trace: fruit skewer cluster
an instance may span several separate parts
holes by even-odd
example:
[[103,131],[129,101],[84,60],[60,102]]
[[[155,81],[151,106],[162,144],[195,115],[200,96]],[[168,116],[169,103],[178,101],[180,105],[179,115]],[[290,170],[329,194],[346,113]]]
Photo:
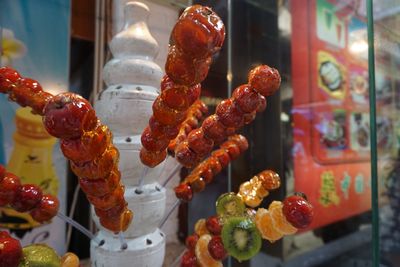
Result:
[[41,188],[33,184],[21,184],[20,178],[13,174],[6,171],[4,167],[0,164],[0,207],[9,206],[19,212],[28,212],[36,222],[43,223],[49,221],[58,213],[59,207],[59,202],[56,196],[48,194],[43,194]]
[[[150,167],[155,167],[165,159],[167,154],[167,149],[169,142],[175,138],[180,128],[181,123],[185,120],[187,111],[190,107],[199,97],[201,93],[201,88],[200,84],[206,77],[212,61],[212,55],[219,51],[223,43],[225,36],[225,29],[222,20],[209,8],[198,5],[194,5],[185,10],[174,27],[171,34],[172,45],[170,46],[165,67],[166,74],[161,82],[161,93],[156,99],[153,104],[153,115],[150,119],[148,128],[145,129],[142,135],[142,143],[143,147],[140,153],[141,162]],[[147,140],[143,143],[143,135]]]
[[195,233],[186,239],[186,244],[187,250],[182,257],[181,262],[181,267],[194,267],[196,266],[219,267],[223,266],[222,261],[228,254],[240,261],[247,260],[251,258],[257,254],[261,248],[263,238],[273,242],[287,235],[296,233],[298,229],[302,229],[308,227],[312,220],[313,216],[313,208],[310,203],[306,200],[304,195],[295,195],[287,197],[283,202],[273,200],[268,209],[260,208],[257,210],[245,207],[250,205],[255,207],[254,196],[255,195],[262,199],[267,196],[270,190],[278,189],[280,182],[279,176],[273,172],[268,170],[262,172],[254,177],[248,182],[243,183],[238,194],[232,193],[227,193],[220,196],[216,203],[217,216],[210,217],[206,220],[201,218],[195,225]]
[[100,122],[89,102],[80,96],[72,93],[62,93],[54,96],[43,91],[39,83],[33,80],[21,77],[16,70],[3,66],[0,70],[0,93],[8,94],[10,99],[22,106],[28,106],[32,108],[33,112],[43,116],[43,123],[49,134],[60,139],[61,149],[64,155],[70,162],[72,170],[79,178],[79,182],[89,201],[93,205],[102,225],[111,231],[118,232],[126,230],[132,220],[133,214],[127,207],[127,203],[124,198],[124,187],[120,181],[120,173],[118,169],[119,154],[112,142],[112,135],[109,129]]
[[79,267],[79,258],[75,254],[68,252],[64,256],[60,258],[55,251],[55,250],[48,246],[43,244],[33,244],[22,248],[20,242],[16,239],[11,236],[8,232],[4,231],[0,231],[0,266],[15,267],[44,266],[59,267]]
[[198,164],[203,158],[211,152],[215,144],[221,143],[229,136],[234,134],[241,127],[252,122],[255,118],[257,112],[262,112],[266,106],[266,97],[271,95],[277,91],[280,85],[281,80],[279,72],[277,70],[266,65],[261,65],[249,71],[248,80],[248,84],[241,85],[235,89],[231,98],[224,100],[217,105],[215,114],[210,116],[203,121],[202,126],[198,129],[192,130],[188,135],[187,139],[178,146],[175,151],[176,159],[185,167],[191,168]]
[[214,176],[216,175],[232,161],[239,157],[239,155],[248,149],[248,143],[246,138],[241,135],[233,135],[228,138],[228,140],[221,144],[219,149],[213,151],[210,156],[194,168],[191,172],[174,190],[177,198],[186,201],[190,201],[195,193],[203,191],[206,185],[212,181]]

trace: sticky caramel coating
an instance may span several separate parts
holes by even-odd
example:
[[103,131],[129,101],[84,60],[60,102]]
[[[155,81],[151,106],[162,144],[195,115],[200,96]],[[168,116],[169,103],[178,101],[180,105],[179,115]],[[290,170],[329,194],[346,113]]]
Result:
[[221,102],[221,103],[217,105],[216,111],[216,115],[217,115],[219,120],[224,126],[229,127],[241,127],[239,126],[243,124],[243,117],[244,113],[238,107],[233,99],[226,99]]
[[85,194],[90,195],[96,197],[100,197],[110,193],[116,189],[116,187],[120,185],[120,177],[121,175],[118,169],[114,168],[111,172],[109,176],[105,178],[95,179],[89,179],[83,178],[79,179],[79,183],[82,190]]
[[280,87],[281,79],[279,72],[277,70],[266,65],[261,65],[251,70],[248,76],[248,80],[250,87],[265,97],[269,96],[275,93]]
[[199,83],[193,86],[186,86],[174,83],[172,79],[167,75],[165,75],[161,82],[161,97],[166,105],[171,108],[179,111],[183,111],[188,109],[200,96],[201,92],[201,87]]
[[280,187],[280,183],[281,184],[279,175],[275,172],[271,170],[266,170],[261,172],[257,175],[259,179],[262,183],[263,187],[267,190],[274,190]]
[[174,46],[170,46],[165,67],[165,72],[175,83],[184,85],[189,86],[193,86],[202,82],[206,77],[208,73],[212,61],[211,57],[196,59],[192,58],[179,49],[177,46],[173,45]]
[[195,129],[190,132],[187,137],[188,143],[189,148],[199,155],[200,156],[204,156],[213,148],[214,144],[213,140],[206,138],[203,131],[200,127],[200,129]]
[[175,156],[178,161],[184,166],[188,168],[191,168],[196,165],[196,163],[198,160],[198,156],[194,151],[190,149],[187,142],[186,141],[181,143],[177,146],[177,147],[175,151]]
[[260,98],[258,93],[250,88],[249,85],[245,84],[238,87],[234,90],[232,96],[235,102],[244,113],[251,113],[255,111],[259,105],[260,103]]
[[143,146],[146,150],[155,152],[164,150],[168,147],[169,143],[169,139],[163,136],[154,136],[154,135],[150,129],[149,125],[148,127],[145,128],[145,129],[141,136],[141,142]]
[[186,111],[178,111],[174,109],[168,107],[163,101],[161,97],[162,96],[158,96],[154,102],[152,107],[153,109],[153,115],[158,122],[165,125],[169,125],[173,126],[178,125],[185,120],[186,115]]
[[174,139],[177,135],[179,131],[179,126],[177,125],[165,125],[161,123],[153,116],[149,119],[149,126],[151,131],[153,135],[158,137],[160,136],[164,136],[169,139]]
[[186,53],[196,58],[203,58],[217,52],[221,47],[224,41],[225,35],[225,28],[223,23],[216,13],[211,10],[211,8],[198,5],[193,5],[195,6],[188,7],[182,14],[174,27],[171,35],[174,42]]
[[142,148],[140,152],[140,156],[141,162],[147,166],[151,167],[151,168],[156,166],[162,162],[166,157],[167,155],[167,151],[165,150],[157,152],[155,152],[149,151],[144,148]]

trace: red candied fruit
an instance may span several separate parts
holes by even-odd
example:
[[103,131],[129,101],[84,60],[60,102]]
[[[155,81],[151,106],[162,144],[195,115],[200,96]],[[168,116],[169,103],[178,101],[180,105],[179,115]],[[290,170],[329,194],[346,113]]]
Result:
[[150,131],[150,127],[146,127],[141,136],[141,142],[144,148],[149,151],[160,151],[164,150],[168,147],[169,141],[170,140],[165,137],[160,136],[158,137],[153,135],[151,129]]
[[6,171],[5,167],[2,165],[0,165],[0,183],[3,178],[4,178]]
[[165,125],[161,123],[153,116],[152,115],[149,121],[149,126],[154,136],[164,136],[169,139],[173,139],[177,136],[179,132],[179,128],[178,125]]
[[248,148],[248,142],[246,138],[244,136],[240,135],[234,135],[229,137],[229,140],[235,142],[238,146],[241,152],[243,152],[247,150]]
[[258,176],[261,182],[264,189],[269,191],[274,190],[280,187],[281,184],[279,175],[275,172],[271,170],[265,170],[260,173],[256,175]]
[[198,128],[200,129],[195,129],[191,131],[188,135],[187,139],[188,141],[188,145],[193,151],[201,156],[204,156],[211,151],[214,145],[214,144],[213,140],[209,139],[205,136],[202,128]]
[[198,267],[197,260],[197,259],[194,252],[189,250],[182,255],[180,267]]
[[189,201],[193,198],[193,193],[192,189],[190,185],[186,183],[183,183],[174,188],[175,194],[178,199],[188,202]]
[[219,162],[220,163],[222,168],[224,168],[230,164],[231,159],[228,153],[223,149],[219,149],[212,152],[212,157],[216,158]]
[[80,163],[90,161],[94,159],[105,151],[110,142],[112,135],[110,131],[106,125],[99,124],[93,131],[86,131],[80,138],[72,139],[60,139],[60,145],[61,149],[65,157],[75,162]]
[[186,54],[182,52],[179,48],[175,46],[171,46],[169,50],[165,67],[166,74],[176,83],[188,86],[193,86],[200,83],[205,79],[207,75],[212,61],[210,57],[202,59],[194,59],[190,57]]
[[23,254],[21,245],[19,241],[19,240],[13,238],[6,232],[1,230],[0,235],[0,266],[15,267],[21,266],[20,265],[21,261],[23,257]]
[[158,96],[154,102],[152,107],[153,109],[153,115],[158,122],[165,125],[177,125],[184,121],[186,117],[186,112],[184,111],[179,111],[172,109],[165,105],[165,104],[160,96]]
[[222,167],[221,164],[218,159],[214,158],[215,157],[210,157],[206,162],[207,167],[210,168],[214,176],[221,172],[222,171]]
[[203,178],[199,176],[196,176],[195,178],[190,181],[190,185],[194,193],[202,192],[205,188],[206,183],[205,182]]
[[10,99],[16,102],[23,107],[28,106],[29,106],[34,96],[42,91],[42,88],[40,84],[36,81],[32,79],[28,78],[21,78],[11,92],[9,92]]
[[256,111],[253,112],[244,114],[244,124],[246,125],[252,122],[256,117]]
[[3,206],[7,205],[12,203],[16,197],[17,193],[20,189],[21,185],[20,180],[18,177],[13,174],[5,172],[3,179],[0,182],[0,207]]
[[88,162],[80,163],[76,163],[71,161],[71,169],[79,178],[96,179],[103,178],[107,177],[115,166],[119,158],[119,152],[114,146],[110,145],[103,154],[99,155],[93,160]]
[[34,220],[40,223],[43,223],[50,220],[55,216],[57,215],[59,208],[59,202],[57,198],[57,197],[48,194],[44,194],[46,195],[43,195],[41,200],[37,206],[36,207],[36,208],[31,211],[30,214]]
[[222,230],[222,227],[218,217],[216,216],[210,216],[206,221],[206,226],[209,231],[214,235],[220,235]]
[[237,159],[240,155],[241,152],[240,149],[236,143],[232,141],[229,140],[225,142],[221,145],[221,148],[225,149],[229,155],[230,159],[233,160]]
[[156,166],[160,163],[165,159],[167,155],[167,151],[165,150],[158,152],[153,152],[149,151],[144,148],[142,148],[140,152],[140,156],[141,162],[147,166],[152,168]]
[[280,87],[281,79],[279,71],[266,65],[261,65],[249,71],[248,81],[251,88],[255,90],[262,95],[266,97],[271,95],[275,93]]
[[193,116],[190,117],[185,120],[185,125],[186,123],[189,127],[190,126],[191,129],[193,129],[197,128],[199,123],[198,119]]
[[260,95],[259,94],[260,100],[260,101],[259,105],[257,109],[257,112],[261,113],[262,112],[266,109],[267,103],[266,98],[264,96]]
[[283,206],[282,210],[288,222],[289,222],[295,227],[299,229],[303,229],[309,226],[313,219],[314,214],[313,207],[307,200],[302,197],[297,195],[293,195],[286,198],[283,202]]
[[188,249],[192,251],[194,251],[198,240],[199,239],[199,235],[195,234],[188,236],[185,241],[185,244]]
[[197,58],[202,58],[218,51],[222,46],[225,36],[225,29],[222,21],[215,12],[213,12],[211,8],[199,5],[195,5],[186,9],[183,13],[174,27],[172,33],[172,37],[175,43],[187,53]]
[[194,166],[198,160],[198,156],[194,151],[190,149],[187,142],[182,142],[176,147],[175,154],[176,159],[184,166],[190,168]]
[[219,121],[218,116],[214,114],[214,115],[208,117],[203,121],[202,126],[204,133],[208,138],[212,139],[215,143],[219,143],[225,139],[226,129],[226,127]]
[[31,184],[25,184],[20,187],[20,188],[17,192],[17,193],[14,200],[11,204],[11,207],[15,209],[16,211],[21,212],[26,212],[31,210],[37,206],[41,200],[42,198],[42,191],[37,185]]
[[100,197],[110,193],[115,190],[115,188],[119,185],[120,179],[120,173],[118,169],[114,169],[107,178],[93,179],[89,179],[83,178],[79,179],[79,183],[82,190],[85,194],[97,197]]
[[216,116],[217,114],[219,120],[224,126],[229,127],[239,127],[243,122],[243,112],[236,106],[235,102],[231,99],[225,99],[217,106],[216,111]]
[[161,82],[161,97],[162,99],[168,107],[181,111],[188,109],[199,97],[201,92],[201,87],[199,83],[193,86],[189,87],[183,85],[175,84],[166,74]]
[[222,260],[226,258],[228,254],[224,247],[221,236],[217,235],[219,236],[213,236],[208,245],[208,250],[211,256],[216,260]]
[[43,122],[46,129],[52,136],[64,139],[74,139],[79,137],[86,131],[92,130],[97,124],[98,120],[91,105],[87,100],[76,94],[72,93],[62,93],[53,97],[46,105],[44,109],[44,113]]
[[213,173],[211,169],[209,168],[204,164],[203,164],[200,169],[198,175],[203,178],[204,182],[207,184],[211,182],[213,178]]
[[243,112],[248,113],[250,113],[256,110],[259,105],[260,101],[259,94],[255,91],[250,88],[247,84],[238,87],[233,91],[233,95],[232,96],[235,102],[240,108]]
[[16,84],[21,77],[17,71],[9,67],[1,67],[0,70],[0,93],[6,93],[10,90],[12,89],[13,85],[17,85]]
[[124,187],[122,186],[117,186],[114,191],[110,193],[103,196],[96,197],[96,196],[87,195],[87,198],[92,205],[97,208],[104,210],[110,209],[119,203],[123,203],[124,201]]

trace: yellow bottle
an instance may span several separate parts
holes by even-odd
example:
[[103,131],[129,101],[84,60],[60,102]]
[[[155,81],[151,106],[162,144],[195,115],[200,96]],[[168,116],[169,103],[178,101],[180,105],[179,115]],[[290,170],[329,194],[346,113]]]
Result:
[[[15,120],[17,129],[13,137],[15,142],[14,147],[9,162],[7,166],[7,170],[20,177],[22,184],[34,184],[38,185],[42,188],[43,192],[57,196],[59,183],[53,163],[52,159],[53,149],[56,139],[48,134],[43,125],[41,116],[32,114],[30,108],[19,108],[16,112],[16,118]],[[34,221],[28,213],[21,213],[9,208],[0,208],[0,228],[17,229],[30,229],[39,225],[38,223]]]

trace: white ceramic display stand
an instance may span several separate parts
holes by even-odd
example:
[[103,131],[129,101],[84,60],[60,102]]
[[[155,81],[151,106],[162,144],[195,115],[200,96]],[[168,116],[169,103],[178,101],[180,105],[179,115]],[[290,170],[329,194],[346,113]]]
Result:
[[134,213],[133,222],[123,234],[127,245],[125,249],[121,248],[120,238],[102,227],[94,213],[93,218],[100,230],[96,236],[96,241],[102,241],[100,246],[94,239],[91,243],[91,258],[92,266],[101,267],[149,266],[154,267],[162,266],[165,253],[165,237],[158,227],[165,213],[166,194],[165,189],[157,182],[164,177],[163,173],[164,163],[150,170],[146,174],[141,192],[136,192],[144,167],[139,157],[141,147],[140,136],[147,124],[152,112],[152,104],[157,95],[159,86],[163,73],[160,67],[152,61],[158,52],[158,44],[151,35],[146,24],[149,13],[147,6],[138,2],[128,2],[125,7],[125,25],[122,31],[113,38],[110,44],[110,49],[114,57],[105,65],[103,75],[107,88],[99,96],[95,104],[95,109],[102,122],[110,127],[114,137],[113,141],[120,153],[120,161],[119,165],[125,187],[125,197],[129,207]]

